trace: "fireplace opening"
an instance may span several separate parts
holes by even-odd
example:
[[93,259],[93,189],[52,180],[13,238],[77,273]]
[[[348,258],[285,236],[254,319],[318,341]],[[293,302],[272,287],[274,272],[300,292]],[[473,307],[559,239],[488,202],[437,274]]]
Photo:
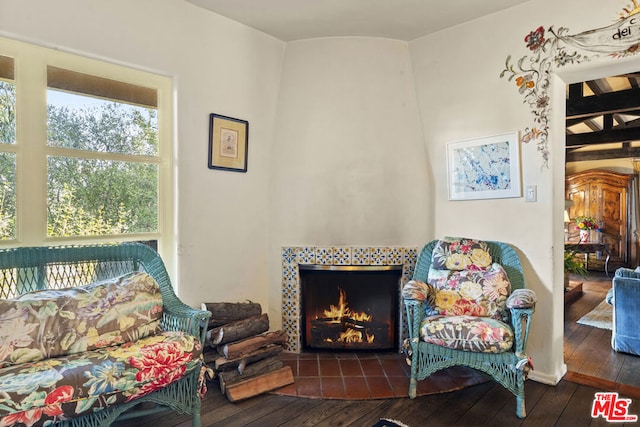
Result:
[[301,302],[302,316],[302,348],[309,350],[339,350],[352,351],[373,350],[398,350],[399,298],[402,266],[338,266],[300,265]]

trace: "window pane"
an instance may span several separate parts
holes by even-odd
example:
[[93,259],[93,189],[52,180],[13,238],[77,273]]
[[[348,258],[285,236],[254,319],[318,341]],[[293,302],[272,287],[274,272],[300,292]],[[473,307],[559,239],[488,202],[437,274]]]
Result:
[[0,153],[0,240],[15,239],[16,235],[15,225],[16,219],[16,197],[15,192],[16,184],[15,180],[16,162],[15,154],[11,153]]
[[92,151],[138,155],[158,156],[157,122],[157,113],[156,109],[137,106],[111,100],[107,100],[84,95],[48,89],[47,93],[48,101],[48,133],[47,137],[49,146]]
[[0,56],[0,143],[7,143],[11,144],[15,143],[16,124],[15,91],[15,86],[13,82],[14,76],[14,66],[13,59],[4,56]]
[[118,161],[49,156],[48,161],[48,236],[52,237],[157,232],[158,227],[158,165]]

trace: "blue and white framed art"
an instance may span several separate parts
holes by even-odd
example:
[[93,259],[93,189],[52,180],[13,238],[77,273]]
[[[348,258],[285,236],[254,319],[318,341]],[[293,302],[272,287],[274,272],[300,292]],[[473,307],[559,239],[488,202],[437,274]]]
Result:
[[521,197],[519,131],[509,133],[448,143],[447,150],[449,200],[465,200]]

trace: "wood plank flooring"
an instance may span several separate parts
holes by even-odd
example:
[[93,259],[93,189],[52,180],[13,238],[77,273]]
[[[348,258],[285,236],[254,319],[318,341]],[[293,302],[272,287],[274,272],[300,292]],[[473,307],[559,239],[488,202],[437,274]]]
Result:
[[[633,399],[629,409],[630,414],[640,415],[640,358],[615,352],[610,347],[610,331],[579,325],[574,322],[602,301],[612,280],[594,273],[583,285],[583,295],[565,307],[565,345],[564,356],[570,372],[557,386],[550,386],[528,380],[525,386],[526,394],[527,417],[522,421],[515,416],[515,398],[499,384],[492,381],[456,391],[420,397],[413,400],[407,398],[360,400],[313,399],[267,394],[232,404],[219,391],[217,383],[211,383],[202,408],[202,427],[222,426],[226,427],[245,426],[265,427],[338,426],[365,427],[374,425],[380,418],[392,418],[412,427],[425,426],[603,426],[611,424],[602,418],[591,419],[591,408],[595,393],[599,391],[617,391],[623,396]],[[156,427],[187,427],[191,425],[190,417],[170,412],[115,423],[114,427],[137,427],[150,425]],[[624,426],[638,425],[638,423],[615,423]]]
[[[495,382],[489,382],[452,392],[420,397],[413,400],[407,398],[368,400],[341,400],[313,399],[267,394],[232,404],[213,387],[202,404],[202,427],[268,427],[339,426],[362,427],[372,426],[381,418],[396,419],[411,427],[430,426],[598,426],[610,425],[602,418],[592,419],[590,415],[594,394],[599,389],[563,380],[555,387],[531,381],[526,382],[527,416],[523,421],[515,416],[515,397]],[[152,426],[157,427],[187,427],[191,425],[190,417],[170,412],[116,423],[114,427]],[[630,407],[630,414],[640,414],[639,404],[635,400]]]
[[640,387],[640,357],[616,352],[610,347],[611,331],[582,325],[575,323],[579,318],[590,311],[604,299],[607,292],[611,287],[611,278],[607,278],[604,273],[591,272],[587,280],[572,277],[573,280],[581,280],[583,284],[583,294],[574,301],[565,305],[564,340],[564,359],[569,372],[610,382],[636,387]]

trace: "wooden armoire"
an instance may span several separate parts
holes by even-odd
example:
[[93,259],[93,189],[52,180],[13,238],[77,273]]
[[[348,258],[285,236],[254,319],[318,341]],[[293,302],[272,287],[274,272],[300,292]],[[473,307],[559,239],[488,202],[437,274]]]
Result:
[[[569,240],[576,243],[579,239],[574,218],[578,216],[591,216],[597,218],[602,229],[601,236],[601,242],[606,244],[610,253],[609,271],[614,271],[617,267],[629,265],[630,245],[630,204],[631,184],[633,175],[623,174],[605,170],[589,170],[567,176],[565,184],[565,198],[574,202],[569,208],[569,216],[572,221],[568,226]],[[594,259],[593,263],[589,258],[589,269],[603,269],[603,261]]]

